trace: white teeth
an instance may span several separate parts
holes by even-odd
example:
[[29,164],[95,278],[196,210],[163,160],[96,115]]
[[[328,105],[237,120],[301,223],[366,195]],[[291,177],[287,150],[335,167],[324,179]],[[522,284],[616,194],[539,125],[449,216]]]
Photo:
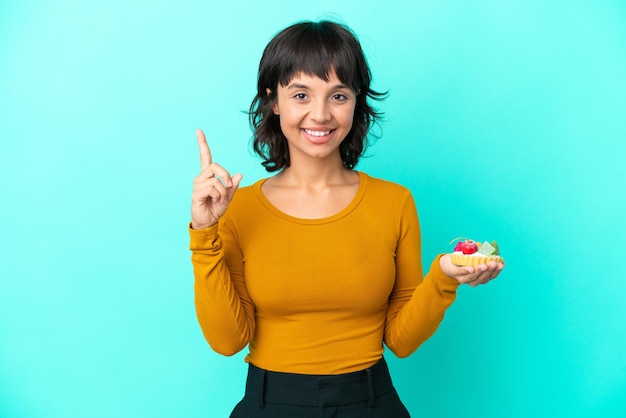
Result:
[[326,136],[326,135],[330,134],[331,131],[316,131],[305,129],[304,130],[305,132],[310,135],[318,137]]

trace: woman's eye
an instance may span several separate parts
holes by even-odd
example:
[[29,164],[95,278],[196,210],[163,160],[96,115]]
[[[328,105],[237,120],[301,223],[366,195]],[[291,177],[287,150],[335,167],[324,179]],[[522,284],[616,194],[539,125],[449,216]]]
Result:
[[299,94],[295,94],[294,97],[295,98],[299,100],[305,100],[307,97],[305,93],[297,93]]
[[340,101],[344,101],[348,99],[346,95],[338,93],[338,94],[333,95],[333,100]]

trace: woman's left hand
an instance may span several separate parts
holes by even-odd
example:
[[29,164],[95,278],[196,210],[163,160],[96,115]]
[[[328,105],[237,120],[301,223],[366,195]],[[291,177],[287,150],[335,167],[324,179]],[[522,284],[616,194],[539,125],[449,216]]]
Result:
[[440,266],[445,274],[457,280],[462,284],[468,284],[473,287],[483,284],[485,284],[497,277],[504,267],[504,263],[499,263],[492,261],[486,264],[482,264],[474,266],[458,266],[453,263],[449,254],[445,254],[440,259]]

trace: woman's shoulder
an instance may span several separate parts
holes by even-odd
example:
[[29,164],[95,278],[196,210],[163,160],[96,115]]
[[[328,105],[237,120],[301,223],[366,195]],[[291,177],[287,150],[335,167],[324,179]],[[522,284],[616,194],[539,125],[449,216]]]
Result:
[[360,172],[361,176],[366,179],[367,183],[367,189],[372,192],[386,194],[392,196],[404,197],[411,194],[410,190],[407,187],[395,182],[388,180],[372,176],[366,173]]
[[263,178],[257,180],[250,184],[239,187],[235,193],[231,202],[231,204],[245,204],[250,202],[250,200],[258,200],[258,193],[260,193],[261,185],[268,179]]
[[380,178],[370,176],[366,174],[362,174],[366,179],[367,186],[363,200],[364,207],[371,208],[382,218],[384,213],[388,214],[390,219],[403,219],[406,214],[412,216],[416,211],[415,203],[411,192],[408,187],[392,181]]

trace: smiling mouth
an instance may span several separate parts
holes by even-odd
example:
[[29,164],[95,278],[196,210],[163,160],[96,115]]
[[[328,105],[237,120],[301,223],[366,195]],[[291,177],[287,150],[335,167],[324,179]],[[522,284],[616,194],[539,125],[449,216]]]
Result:
[[333,130],[319,131],[315,130],[303,129],[306,133],[312,136],[319,137],[321,137],[329,135]]

